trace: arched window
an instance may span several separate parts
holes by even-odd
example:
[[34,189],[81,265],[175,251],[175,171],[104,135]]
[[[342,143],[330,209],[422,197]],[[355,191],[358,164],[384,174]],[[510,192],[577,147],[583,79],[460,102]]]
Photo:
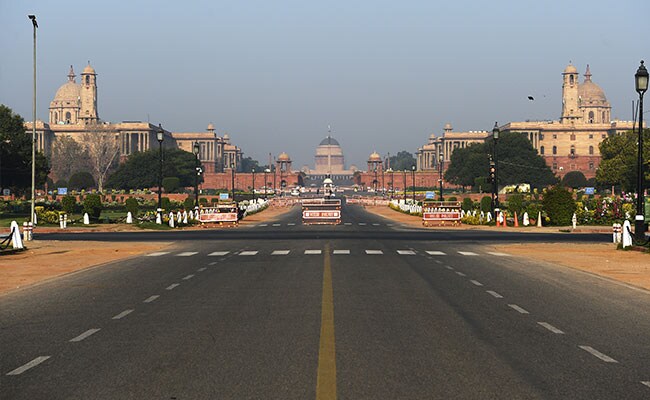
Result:
[[570,80],[569,78],[570,85],[573,85],[574,83],[574,76],[572,75],[570,75]]
[[553,146],[552,151],[553,155],[556,155],[557,153],[557,146]]
[[70,122],[71,117],[71,113],[70,112],[66,112],[65,117],[65,121],[66,123],[70,123],[71,121]]
[[594,112],[592,111],[590,111],[589,114],[588,122],[590,123],[594,123]]
[[570,149],[570,154],[571,156],[575,156],[575,147],[573,144]]
[[59,119],[58,114],[58,112],[55,112],[54,115],[54,119],[55,123],[58,123]]
[[593,146],[589,146],[589,155],[593,155],[594,153],[594,148]]
[[606,113],[607,112],[602,112],[602,121],[600,121],[604,123],[607,122]]
[[545,149],[544,145],[543,147],[542,145],[540,148],[540,154],[543,155],[544,155]]
[[86,85],[89,85],[90,83],[90,78],[88,75],[85,77],[85,81]]

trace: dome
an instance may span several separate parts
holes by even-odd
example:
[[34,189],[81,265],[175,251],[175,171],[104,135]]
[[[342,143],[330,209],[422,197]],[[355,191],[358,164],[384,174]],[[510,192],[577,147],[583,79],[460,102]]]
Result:
[[576,67],[571,64],[570,64],[565,68],[564,73],[564,74],[573,73],[577,73],[577,71]]
[[319,145],[321,146],[326,145],[331,145],[340,146],[340,145],[337,140],[333,138],[330,136],[327,137],[321,141]]
[[450,123],[446,123],[444,127],[444,130],[448,130],[451,131],[452,129],[452,125]]
[[210,131],[214,131],[215,129],[214,125],[213,123],[209,123],[207,127],[207,130]]
[[289,161],[290,159],[289,155],[286,153],[284,152],[279,155],[277,160],[280,161]]
[[67,102],[75,101],[75,102],[79,99],[81,92],[81,85],[76,83],[71,80],[60,87],[57,91],[54,98],[54,102],[61,101],[69,101]]
[[381,157],[378,153],[374,152],[369,156],[369,161],[381,161]]
[[580,98],[583,103],[596,102],[607,102],[607,100],[603,90],[596,84],[591,81],[586,81],[578,86],[578,93]]
[[96,73],[93,67],[89,64],[84,68],[82,74],[96,74]]

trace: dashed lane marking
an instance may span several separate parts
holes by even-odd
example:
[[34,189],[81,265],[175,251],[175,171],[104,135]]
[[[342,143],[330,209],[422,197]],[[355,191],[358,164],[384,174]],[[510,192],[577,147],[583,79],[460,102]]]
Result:
[[153,295],[151,296],[145,300],[144,299],[144,303],[150,303],[154,301],[160,297],[159,295]]
[[202,272],[206,270],[206,268],[204,267],[197,269],[197,272]]
[[441,251],[426,251],[427,254],[432,255],[439,256],[443,256],[447,254]]
[[277,223],[271,225],[274,227],[278,227],[282,225],[278,223]]
[[508,304],[508,306],[512,308],[522,314],[528,314],[530,313],[526,310],[515,304]]
[[71,342],[79,342],[87,338],[100,330],[99,328],[93,328],[95,329],[90,329],[86,331],[74,338],[69,341]]
[[592,347],[584,345],[577,346],[586,351],[605,362],[610,363],[619,363],[616,360],[598,351]]
[[349,226],[353,224],[349,222],[345,222],[344,225]]
[[293,223],[289,223],[286,225],[290,226],[294,226],[297,224]]
[[458,251],[459,254],[466,256],[477,256],[478,254],[473,252],[465,251]]
[[503,296],[496,292],[491,290],[487,290],[486,292],[496,298],[503,298]]
[[15,375],[19,375],[32,368],[40,364],[50,358],[50,356],[40,356],[27,363],[22,366],[15,369],[6,374],[6,375],[10,376]]
[[350,250],[333,250],[333,254],[336,255],[348,255],[350,254]]
[[322,250],[318,249],[314,250],[305,250],[304,253],[306,255],[320,255],[322,252]]
[[111,318],[115,320],[116,320],[120,319],[133,312],[135,310],[131,309],[128,309],[118,314],[113,317]]
[[288,255],[290,252],[290,250],[276,250],[272,252],[271,255]]
[[198,252],[182,252],[178,254],[175,256],[182,257],[187,257],[192,256],[198,254]]
[[374,223],[371,225],[376,226],[380,226],[380,224],[378,223]]
[[561,330],[546,322],[536,322],[540,325],[550,331],[556,334],[563,334],[565,333]]
[[165,289],[167,290],[172,290],[180,285],[181,284],[175,283],[173,284],[172,284]]
[[466,277],[466,274],[462,273],[464,272],[456,271],[456,274],[463,277]]
[[360,226],[364,226],[367,224],[365,223],[361,223],[361,222],[357,224]]
[[228,252],[230,251],[216,251],[209,254],[207,255],[210,256],[224,256],[230,253]]
[[438,264],[442,264],[442,261],[438,260],[434,260],[434,262]]
[[488,252],[488,254],[496,256],[510,256],[509,254],[498,252]]
[[257,226],[261,227],[265,227],[269,225],[267,224],[260,224]]
[[444,267],[449,270],[453,270],[455,269],[451,266],[447,265]]
[[196,275],[192,274],[190,274],[182,278],[182,280],[188,280],[194,277]]
[[477,286],[482,286],[484,285],[480,282],[476,280],[470,280],[471,283]]
[[641,385],[642,384],[650,388],[650,381],[641,381]]
[[147,254],[148,257],[156,257],[164,255],[169,254],[169,252],[155,252],[153,253]]
[[401,255],[416,255],[416,252],[412,250],[397,250],[397,253]]
[[238,254],[241,256],[253,256],[259,253],[258,252],[258,251],[242,251]]
[[369,255],[382,255],[383,253],[383,251],[381,250],[365,250],[365,253]]

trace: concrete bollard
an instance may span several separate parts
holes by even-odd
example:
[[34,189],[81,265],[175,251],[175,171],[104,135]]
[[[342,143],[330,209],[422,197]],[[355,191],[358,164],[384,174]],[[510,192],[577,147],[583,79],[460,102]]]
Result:
[[21,238],[20,230],[19,226],[16,221],[12,221],[10,225],[10,229],[12,234],[12,240],[11,238],[13,249],[20,249],[24,248],[23,244],[23,240]]
[[530,221],[529,216],[527,212],[525,212],[523,216],[523,225],[527,227],[528,226],[530,225]]
[[622,227],[621,229],[621,224],[615,223],[614,223],[612,227],[613,229],[613,243],[616,244],[621,243],[622,238],[621,237],[621,233]]
[[542,226],[542,219],[541,212],[542,211],[538,212],[537,225],[535,225],[539,228],[543,227]]
[[630,247],[633,245],[633,241],[631,231],[631,226],[630,221],[626,220],[623,225],[622,232],[622,244],[623,248]]
[[132,224],[133,222],[133,217],[131,212],[130,211],[127,213],[126,222],[128,224]]
[[169,226],[172,228],[176,227],[175,226],[174,221],[175,223],[174,216],[173,212],[170,212],[169,217]]
[[573,213],[572,220],[572,229],[575,230],[577,225],[577,218],[576,213]]
[[[182,219],[183,224],[187,224],[188,222],[188,215],[187,210],[184,210],[182,215],[183,217],[183,221]],[[191,217],[190,218],[191,220]]]
[[176,215],[176,220],[177,224],[180,224],[182,221],[182,215],[180,211],[178,211]]
[[156,224],[162,224],[162,219],[160,211],[159,210],[156,214]]
[[84,213],[83,220],[84,225],[88,225],[90,223],[89,218],[89,217],[88,213]]
[[28,236],[28,240],[31,241],[33,240],[33,230],[34,226],[31,221],[27,223]]
[[59,221],[60,229],[64,229],[63,218],[63,214],[60,214],[59,217]]
[[27,242],[29,239],[28,227],[26,226],[28,225],[27,222],[23,222],[23,241]]
[[67,221],[68,219],[67,214],[64,214],[63,217],[63,228],[66,229],[67,229]]

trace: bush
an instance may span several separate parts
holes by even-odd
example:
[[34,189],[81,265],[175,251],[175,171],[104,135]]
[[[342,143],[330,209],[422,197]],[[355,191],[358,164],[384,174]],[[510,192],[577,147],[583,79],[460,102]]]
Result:
[[471,211],[473,208],[473,203],[471,199],[469,198],[464,198],[461,206],[462,210],[467,211]]
[[94,179],[90,173],[86,171],[78,172],[72,175],[69,180],[68,184],[71,189],[75,190],[90,189],[95,187],[95,183]]
[[520,216],[521,216],[523,207],[523,196],[520,194],[512,194],[507,198],[508,209],[511,213],[515,213],[515,212]]
[[166,211],[170,211],[172,207],[172,204],[169,198],[167,197],[162,197],[161,200],[161,208]]
[[62,208],[66,213],[70,215],[74,213],[76,211],[77,207],[77,202],[75,196],[69,195],[67,195],[62,198],[61,203]]
[[486,212],[491,212],[492,202],[492,200],[490,196],[485,196],[481,198],[480,203],[480,207],[481,211]]
[[178,191],[180,187],[180,179],[177,177],[167,177],[162,180],[162,185],[166,193],[173,193],[178,192]]
[[449,196],[451,197],[448,197],[446,201],[457,201],[457,197],[453,196]]
[[100,217],[103,206],[102,204],[100,195],[96,194],[88,194],[83,202],[83,208],[84,212],[88,213],[91,218],[97,219]]
[[184,209],[189,210],[193,209],[195,203],[194,198],[193,196],[189,196],[184,200],[183,205]]
[[586,187],[588,182],[585,176],[582,172],[578,171],[570,171],[563,177],[562,182],[563,185],[570,188],[579,188]]
[[139,205],[137,199],[133,197],[126,198],[125,205],[127,212],[131,212],[132,216],[137,216],[139,208]]
[[208,201],[208,199],[204,197],[203,198],[199,198],[199,203],[203,205],[207,205]]
[[56,181],[55,186],[57,189],[60,188],[67,188],[68,186],[68,182],[64,179],[60,179]]
[[561,185],[557,185],[548,189],[544,195],[542,204],[545,211],[550,220],[550,223],[554,225],[567,225],[571,224],[572,216],[576,209],[576,204],[571,193]]

